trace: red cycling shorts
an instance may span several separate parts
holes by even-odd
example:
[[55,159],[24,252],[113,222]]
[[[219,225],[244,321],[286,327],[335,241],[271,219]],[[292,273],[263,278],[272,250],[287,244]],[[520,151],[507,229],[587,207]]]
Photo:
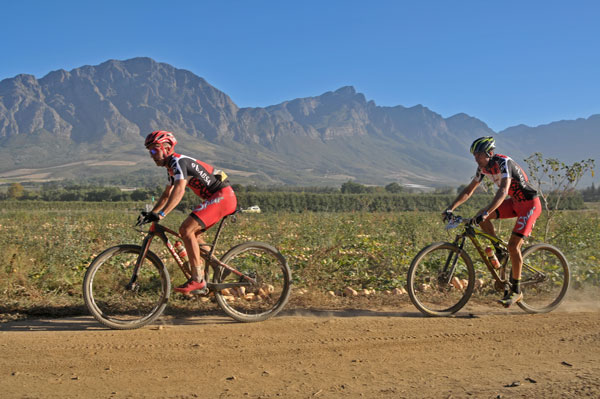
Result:
[[528,237],[531,233],[535,224],[535,222],[541,213],[541,203],[539,197],[537,197],[531,200],[517,201],[512,198],[505,199],[501,205],[497,209],[497,218],[502,219],[518,217],[513,229],[513,233],[521,237]]
[[203,202],[202,204],[196,206],[190,215],[201,225],[203,230],[208,229],[224,217],[235,212],[237,205],[237,199],[233,190],[229,185],[214,194]]

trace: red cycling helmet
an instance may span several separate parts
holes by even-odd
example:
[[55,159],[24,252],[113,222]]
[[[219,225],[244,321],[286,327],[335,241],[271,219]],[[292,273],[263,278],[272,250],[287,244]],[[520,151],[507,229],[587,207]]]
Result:
[[177,143],[177,140],[171,132],[159,130],[160,131],[155,131],[149,134],[148,135],[145,140],[145,147],[147,148],[154,144],[159,144],[164,152],[164,148],[163,144],[166,143],[170,144],[170,149],[168,153],[165,152],[167,156],[172,154],[174,151],[174,147]]

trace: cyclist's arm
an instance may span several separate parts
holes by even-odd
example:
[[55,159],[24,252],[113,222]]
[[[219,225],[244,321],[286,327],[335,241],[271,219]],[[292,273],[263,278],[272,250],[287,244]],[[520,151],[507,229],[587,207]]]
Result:
[[476,178],[471,181],[469,185],[465,187],[462,191],[456,198],[453,202],[447,209],[448,210],[453,211],[459,206],[470,198],[477,187],[480,185],[480,181]]
[[175,208],[179,203],[183,197],[185,193],[185,189],[187,184],[187,179],[179,179],[181,180],[176,180],[173,186],[170,186],[171,188],[170,192],[166,200],[166,202],[162,208],[154,207],[165,214],[165,216]]
[[511,180],[511,178],[507,177],[502,177],[499,188],[496,193],[492,201],[487,207],[482,210],[490,214],[496,210],[502,203],[508,194]]
[[165,189],[158,200],[154,207],[153,206],[152,212],[157,212],[161,210],[163,208],[167,201],[170,195],[173,188],[173,186],[169,184],[165,188]]

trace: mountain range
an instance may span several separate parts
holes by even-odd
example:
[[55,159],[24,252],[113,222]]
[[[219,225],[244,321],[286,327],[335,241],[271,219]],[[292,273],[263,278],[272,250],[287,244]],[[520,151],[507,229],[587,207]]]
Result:
[[535,151],[568,162],[589,158],[598,159],[600,139],[600,115],[532,127],[520,125],[496,133],[482,121],[463,113],[446,118],[422,105],[385,107],[368,100],[349,85],[314,97],[295,99],[263,108],[240,108],[224,93],[193,73],[147,58],[134,58],[124,61],[110,60],[96,66],[85,66],[68,71],[54,71],[39,79],[23,74],[0,82],[0,182],[70,179],[98,176],[165,174],[154,166],[143,146],[144,137],[153,130],[171,130],[178,138],[177,152],[196,157],[227,171],[234,182],[259,184],[334,185],[350,180],[366,184],[386,184],[391,182],[419,186],[450,186],[467,182],[475,170],[475,163],[467,148],[475,138],[486,135],[495,135],[499,152],[508,154],[519,162]]

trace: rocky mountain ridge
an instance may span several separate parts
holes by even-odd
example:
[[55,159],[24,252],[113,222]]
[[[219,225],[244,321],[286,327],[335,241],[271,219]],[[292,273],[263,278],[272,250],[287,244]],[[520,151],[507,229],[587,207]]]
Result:
[[[316,185],[335,184],[352,179],[369,184],[385,184],[393,181],[432,186],[463,182],[472,175],[474,164],[467,148],[473,139],[485,135],[497,135],[499,148],[514,157],[524,157],[535,151],[554,156],[558,153],[573,157],[596,151],[591,145],[597,141],[600,128],[600,115],[574,121],[564,121],[534,128],[519,126],[496,133],[483,122],[464,113],[445,118],[421,105],[386,107],[379,106],[349,86],[314,97],[300,98],[263,108],[239,108],[230,97],[191,72],[145,58],[135,58],[124,61],[111,60],[96,66],[85,66],[69,71],[54,71],[39,79],[29,75],[20,75],[0,82],[0,178],[26,176],[13,173],[22,168],[38,168],[48,170],[47,178],[66,178],[99,174],[133,173],[152,166],[141,144],[149,131],[161,129],[173,131],[180,139],[179,150],[239,172],[241,182],[248,179],[255,183]],[[76,172],[64,173],[62,166],[71,162],[80,162]],[[105,162],[102,168],[88,166],[91,159]],[[107,164],[111,163],[120,165],[112,170]],[[573,140],[573,135],[583,140]]]

